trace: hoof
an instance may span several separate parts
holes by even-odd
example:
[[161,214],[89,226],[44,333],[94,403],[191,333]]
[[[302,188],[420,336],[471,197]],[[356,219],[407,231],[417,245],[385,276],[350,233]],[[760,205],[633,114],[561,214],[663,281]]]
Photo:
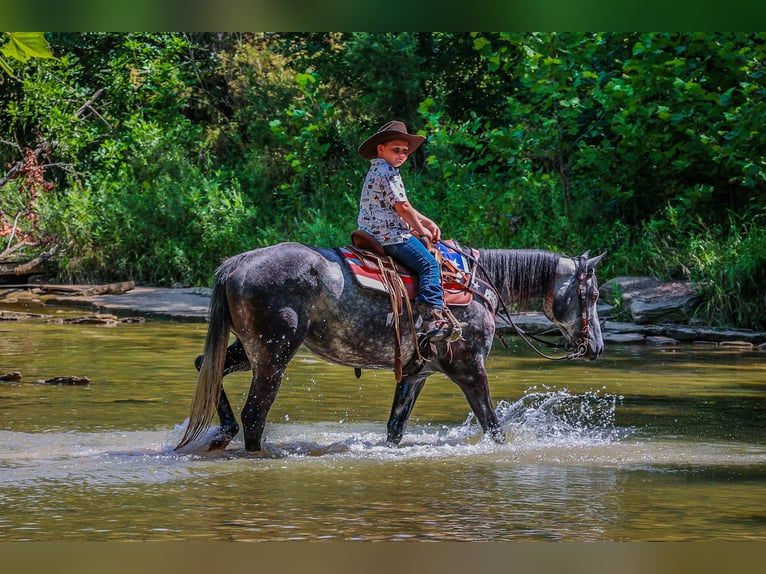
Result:
[[385,444],[385,446],[389,447],[394,448],[398,447],[402,439],[402,435],[401,435],[397,437],[390,437],[392,436],[387,437]]
[[228,436],[223,430],[217,429],[216,431],[207,437],[207,451],[224,450],[231,441],[233,437]]
[[504,444],[506,439],[505,434],[499,429],[494,429],[489,433],[493,441],[497,444]]

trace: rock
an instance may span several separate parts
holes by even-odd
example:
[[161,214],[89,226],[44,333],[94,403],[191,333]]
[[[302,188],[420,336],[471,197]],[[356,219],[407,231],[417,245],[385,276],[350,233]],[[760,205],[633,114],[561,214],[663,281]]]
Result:
[[64,323],[73,324],[101,324],[109,326],[117,324],[120,321],[116,315],[106,314],[96,314],[87,316],[64,319]]
[[724,347],[742,349],[752,349],[755,347],[752,343],[745,341],[722,341],[719,346]]
[[646,338],[644,335],[637,333],[619,333],[603,332],[602,335],[605,344],[643,344]]
[[36,381],[35,384],[60,385],[84,386],[89,385],[90,379],[84,376],[60,376]]
[[616,333],[638,333],[643,335],[647,334],[647,331],[651,332],[651,328],[646,326],[639,326],[634,323],[605,320],[602,326],[602,331]]
[[650,336],[645,339],[646,344],[654,346],[674,346],[678,344],[678,341],[674,339],[669,337],[659,336]]
[[692,344],[696,346],[717,347],[719,343],[711,341],[707,341],[695,340]]
[[0,321],[13,321],[30,319],[43,318],[47,317],[47,315],[32,313],[22,312],[8,311],[0,310]]
[[118,320],[122,323],[143,323],[147,320],[143,317],[125,317]]
[[706,340],[704,337],[704,329],[684,326],[672,325],[667,325],[662,328],[661,331],[664,336],[670,337],[679,341],[687,342],[702,341]]
[[[524,331],[530,333],[537,334],[550,329],[555,328],[552,322],[547,319],[543,313],[535,312],[523,312],[516,314],[512,313],[511,318],[515,324]],[[513,328],[503,313],[498,313],[496,317],[496,327],[499,329],[510,329],[513,333]]]
[[682,341],[706,341],[718,343],[726,341],[742,341],[752,345],[755,345],[766,342],[766,333],[761,333],[749,330],[725,329],[695,326],[661,325],[659,329],[662,335],[675,338]]
[[0,374],[0,382],[16,382],[21,381],[22,377],[21,373],[17,371],[4,374]]
[[600,286],[601,295],[609,303],[628,310],[633,321],[637,324],[662,323],[687,323],[698,305],[703,301],[703,297],[699,294],[699,285],[688,281],[679,281],[663,282],[651,277],[617,277],[606,282]]

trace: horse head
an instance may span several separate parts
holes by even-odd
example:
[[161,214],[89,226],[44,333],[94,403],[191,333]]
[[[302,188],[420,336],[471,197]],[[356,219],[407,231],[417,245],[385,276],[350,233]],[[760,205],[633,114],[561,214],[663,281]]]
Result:
[[562,257],[558,265],[554,287],[546,299],[544,307],[546,316],[558,327],[575,350],[578,356],[588,360],[595,360],[602,352],[604,347],[597,309],[597,303],[599,294],[597,281],[594,268],[607,253],[589,259],[587,251],[580,256],[572,258]]

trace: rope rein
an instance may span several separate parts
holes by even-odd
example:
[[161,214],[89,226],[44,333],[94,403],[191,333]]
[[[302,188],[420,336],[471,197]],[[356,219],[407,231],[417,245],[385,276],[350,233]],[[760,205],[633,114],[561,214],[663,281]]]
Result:
[[[461,250],[454,245],[448,246],[470,260],[483,274],[489,287],[493,290],[496,296],[498,309],[492,309],[496,312],[501,309],[503,315],[523,341],[537,354],[543,358],[556,361],[565,360],[570,360],[587,355],[587,338],[589,330],[589,322],[587,314],[586,296],[588,279],[593,276],[593,271],[587,269],[587,260],[582,257],[574,258],[578,283],[578,295],[581,305],[581,332],[575,343],[575,350],[565,355],[554,357],[547,355],[535,347],[529,339],[532,338],[544,344],[549,344],[533,335],[529,335],[515,323],[507,307],[500,296],[500,293],[487,272],[476,257]],[[544,302],[546,310],[546,315],[553,316],[552,309],[553,292],[546,294]],[[506,349],[507,345],[501,334],[496,331],[496,335]],[[487,297],[481,297],[486,301]]]

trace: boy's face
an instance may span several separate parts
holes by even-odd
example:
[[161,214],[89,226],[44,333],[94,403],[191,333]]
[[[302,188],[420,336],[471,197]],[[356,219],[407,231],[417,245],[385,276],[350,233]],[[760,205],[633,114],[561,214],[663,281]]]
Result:
[[391,140],[383,144],[379,144],[377,148],[378,152],[378,157],[386,160],[391,165],[396,168],[399,168],[407,159],[409,153],[408,142],[405,140]]

